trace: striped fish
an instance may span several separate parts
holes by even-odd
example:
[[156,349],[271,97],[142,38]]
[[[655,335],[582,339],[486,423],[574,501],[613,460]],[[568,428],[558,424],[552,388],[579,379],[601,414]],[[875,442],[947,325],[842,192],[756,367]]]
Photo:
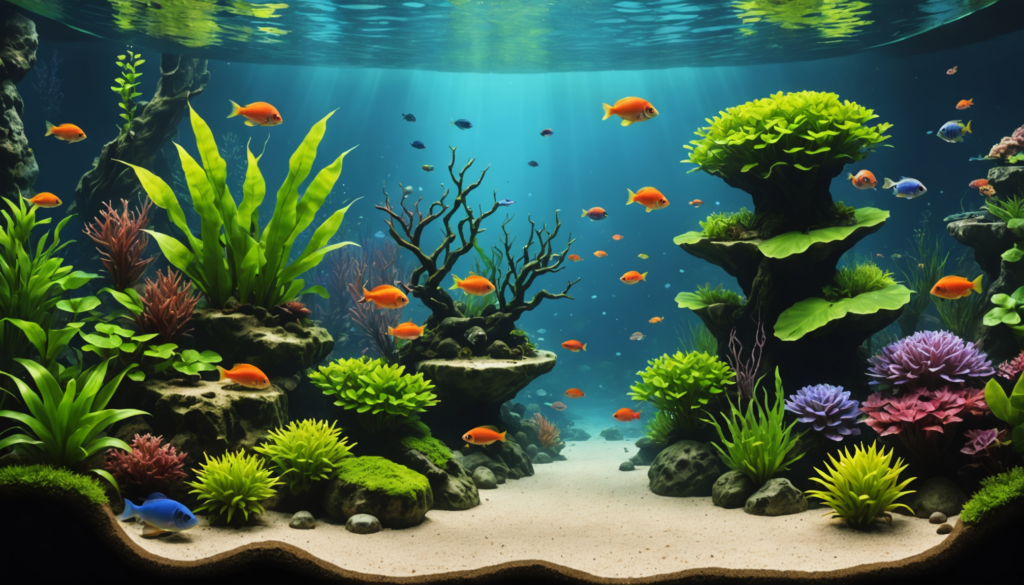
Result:
[[965,126],[960,120],[954,120],[946,123],[937,131],[936,136],[949,143],[954,143],[963,142],[963,135],[972,132],[970,120]]

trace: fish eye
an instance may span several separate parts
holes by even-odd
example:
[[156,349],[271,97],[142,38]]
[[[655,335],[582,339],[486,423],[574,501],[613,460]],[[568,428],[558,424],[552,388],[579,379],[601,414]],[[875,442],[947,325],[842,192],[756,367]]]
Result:
[[925,190],[924,189],[924,187],[922,186],[918,186],[918,190],[921,191]]

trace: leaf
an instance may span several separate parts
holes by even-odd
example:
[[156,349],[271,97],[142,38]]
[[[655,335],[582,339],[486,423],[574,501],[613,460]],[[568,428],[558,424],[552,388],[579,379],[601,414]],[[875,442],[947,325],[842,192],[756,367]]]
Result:
[[76,314],[86,312],[100,306],[101,302],[97,297],[92,296],[61,300],[56,304],[56,308],[68,312]]
[[910,302],[911,290],[900,284],[894,284],[877,291],[864,293],[852,298],[841,299],[833,302],[820,298],[809,298],[798,302],[780,315],[774,329],[776,337],[784,341],[795,341],[831,322],[841,319],[850,313],[861,315],[872,314],[882,310],[897,310]]
[[134,333],[133,331],[119,327],[115,324],[109,323],[103,323],[95,326],[96,331],[103,333],[117,335],[130,338]]
[[1018,244],[1014,244],[1013,248],[1006,251],[1001,255],[1002,260],[1009,262],[1017,262],[1024,258],[1024,250],[1018,247]]
[[209,350],[204,350],[198,357],[198,361],[202,363],[209,364],[214,364],[222,362],[222,357],[217,353],[213,351]]
[[178,346],[172,343],[169,343],[156,346],[150,346],[144,353],[145,356],[152,357],[159,359],[168,359],[173,355]]
[[128,378],[136,382],[141,382],[145,380],[145,373],[142,371],[134,371],[126,375]]
[[330,295],[326,288],[321,285],[315,285],[300,292],[297,296],[302,296],[308,294],[316,294],[324,299],[330,299]]
[[831,242],[845,239],[859,229],[874,226],[885,221],[889,216],[890,212],[868,207],[855,210],[856,224],[849,226],[840,226],[811,230],[805,234],[797,231],[781,234],[758,244],[760,250],[767,258],[781,259],[805,252],[814,244]]
[[694,244],[704,238],[703,232],[695,231],[691,231],[675,237],[672,242],[676,245]]
[[1013,309],[1016,304],[1011,298],[1011,297],[1005,294],[999,293],[992,296],[991,301],[994,304],[1000,307],[1007,309]]
[[751,163],[744,165],[741,169],[741,173],[745,173],[759,165],[758,164],[757,162],[753,162],[755,163]]

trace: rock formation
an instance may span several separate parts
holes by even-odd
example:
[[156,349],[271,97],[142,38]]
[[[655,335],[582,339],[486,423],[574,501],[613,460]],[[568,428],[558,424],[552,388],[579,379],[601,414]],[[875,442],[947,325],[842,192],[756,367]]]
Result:
[[24,103],[16,87],[35,64],[38,39],[34,23],[20,14],[0,7],[0,197],[15,200],[20,194],[31,195],[33,185],[39,173],[39,169],[28,143],[22,119]]

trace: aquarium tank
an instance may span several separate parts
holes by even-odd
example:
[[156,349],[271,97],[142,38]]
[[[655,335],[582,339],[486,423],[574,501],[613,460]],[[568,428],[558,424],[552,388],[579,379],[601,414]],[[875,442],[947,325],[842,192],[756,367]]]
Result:
[[5,583],[293,582],[440,583],[772,582],[1019,583],[1019,529],[1024,519],[1024,134],[1020,56],[1024,41],[1024,0],[0,0],[0,499],[9,515],[0,578]]

